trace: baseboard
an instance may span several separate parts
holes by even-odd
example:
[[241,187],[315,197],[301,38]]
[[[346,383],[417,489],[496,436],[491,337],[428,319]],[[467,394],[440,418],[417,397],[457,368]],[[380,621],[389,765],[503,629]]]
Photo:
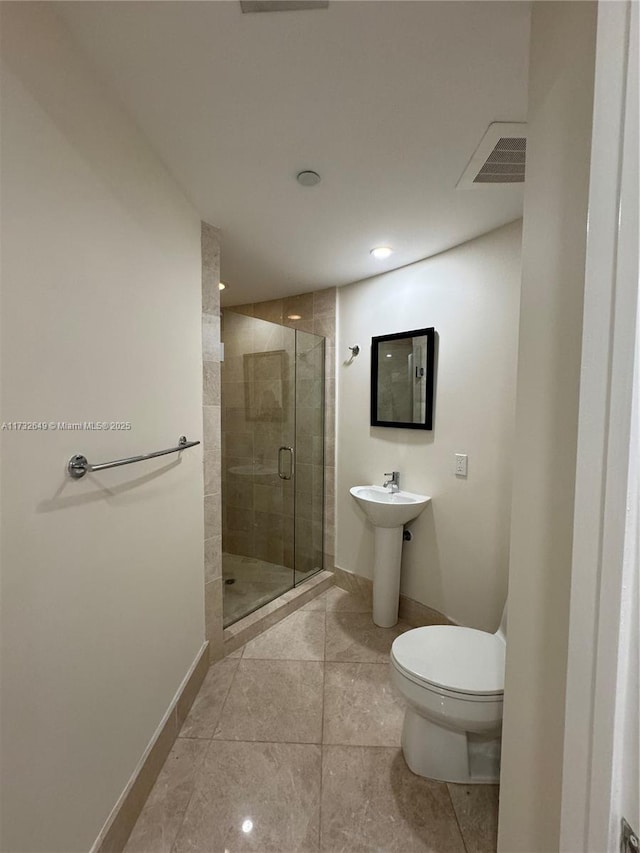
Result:
[[[419,627],[431,625],[449,625],[455,623],[444,614],[439,611],[413,599],[401,594],[399,600],[399,618],[414,627]],[[341,588],[366,600],[371,604],[373,592],[373,585],[372,580],[345,570],[336,566],[334,570],[335,584]]]
[[124,848],[149,794],[170,751],[208,670],[208,642],[204,642],[169,706],[125,788],[114,807],[92,847],[90,853],[120,853]]

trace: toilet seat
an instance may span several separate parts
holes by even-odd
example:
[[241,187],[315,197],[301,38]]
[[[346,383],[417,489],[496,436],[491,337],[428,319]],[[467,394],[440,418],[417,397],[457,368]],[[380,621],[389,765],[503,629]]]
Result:
[[429,626],[411,630],[397,637],[393,644],[391,655],[394,665],[411,681],[434,691],[477,701],[501,699],[504,691],[505,641],[498,636],[474,629],[455,626]]

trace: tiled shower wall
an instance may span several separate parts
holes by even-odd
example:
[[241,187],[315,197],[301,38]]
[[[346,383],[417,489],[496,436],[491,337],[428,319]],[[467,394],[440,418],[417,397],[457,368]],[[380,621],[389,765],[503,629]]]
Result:
[[[293,567],[293,485],[278,478],[278,446],[290,445],[294,392],[294,354],[291,332],[273,324],[261,322],[230,309],[222,312],[222,339],[224,343],[224,360],[221,367],[222,409],[222,483],[223,505],[222,514],[223,548],[226,553],[250,557],[280,566]],[[273,412],[269,408],[270,403],[274,404]]]
[[223,656],[222,585],[221,556],[221,436],[220,401],[220,310],[219,289],[220,251],[218,231],[203,221],[201,228],[202,274],[202,346],[203,368],[203,454],[204,476],[204,553],[205,625],[206,637],[209,642],[209,658],[212,663]]
[[[332,288],[280,299],[231,307],[232,312],[279,324],[325,337],[325,460],[324,481],[325,485],[324,506],[324,568],[334,571],[335,537],[335,511],[334,507],[335,485],[335,342],[336,320],[336,289]],[[289,315],[300,315],[300,320],[290,320]]]

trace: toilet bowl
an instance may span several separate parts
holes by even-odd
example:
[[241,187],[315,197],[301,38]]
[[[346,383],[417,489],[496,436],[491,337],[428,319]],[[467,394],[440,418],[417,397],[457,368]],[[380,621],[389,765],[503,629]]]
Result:
[[413,629],[395,639],[391,653],[391,681],[403,696],[407,704],[402,733],[402,748],[407,766],[418,775],[441,781],[461,783],[495,783],[499,781],[501,736],[506,642],[506,604],[501,624],[496,634],[455,626],[432,626]]

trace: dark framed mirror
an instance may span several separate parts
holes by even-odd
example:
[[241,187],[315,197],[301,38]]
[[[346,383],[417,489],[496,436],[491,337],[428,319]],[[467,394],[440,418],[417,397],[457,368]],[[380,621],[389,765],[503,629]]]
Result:
[[433,420],[434,363],[435,353],[435,328],[427,328],[374,337],[372,339],[371,366],[371,426],[432,430]]

